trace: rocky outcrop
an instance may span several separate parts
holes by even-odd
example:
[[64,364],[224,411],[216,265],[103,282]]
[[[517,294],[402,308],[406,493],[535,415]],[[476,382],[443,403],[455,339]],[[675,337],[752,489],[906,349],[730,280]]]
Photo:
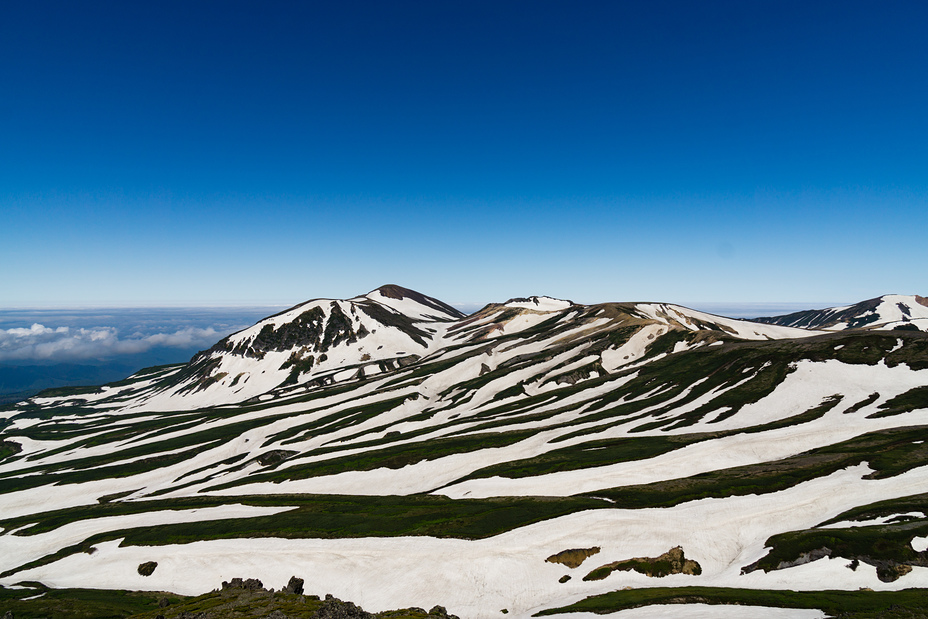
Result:
[[[889,559],[879,559],[865,555],[854,555],[850,557],[852,561],[846,566],[855,572],[862,562],[875,568],[878,579],[886,583],[890,583],[911,572],[914,566],[928,567],[928,552],[920,553],[915,557],[900,561]],[[809,551],[801,553],[795,559],[781,561],[773,568],[763,566],[765,572],[790,568],[802,565],[824,558],[831,558],[835,556],[844,556],[839,549],[837,554],[827,546]],[[747,574],[761,568],[764,558],[742,568],[740,573]]]
[[548,557],[545,561],[551,563],[558,563],[566,566],[572,569],[580,566],[587,558],[600,552],[600,547],[593,547],[585,549],[568,549],[555,554]]
[[701,574],[701,566],[695,561],[686,559],[682,547],[678,546],[655,558],[641,557],[610,563],[595,569],[584,577],[584,581],[602,580],[614,571],[635,571],[650,577],[662,577],[673,574],[680,574],[697,575]]
[[223,581],[221,587],[223,590],[232,589],[242,589],[251,591],[260,590],[264,590],[263,583],[258,579],[249,578],[245,579],[239,578],[233,578],[230,582]]
[[278,449],[263,453],[254,459],[261,465],[266,466],[275,467],[290,457],[299,453],[295,451],[289,450]]
[[330,594],[326,594],[324,603],[315,615],[315,619],[373,619],[374,615],[365,611],[361,608],[351,602],[345,602],[336,598]]
[[150,576],[154,572],[158,565],[158,563],[154,561],[148,561],[150,562],[145,562],[139,565],[137,569],[138,573],[143,576]]
[[299,595],[303,593],[304,589],[304,580],[293,575],[286,586],[281,590],[287,593],[295,594]]

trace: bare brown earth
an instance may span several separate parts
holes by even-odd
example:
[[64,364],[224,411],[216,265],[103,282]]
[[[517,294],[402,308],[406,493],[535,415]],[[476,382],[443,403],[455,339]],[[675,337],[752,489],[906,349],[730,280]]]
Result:
[[600,552],[599,546],[586,549],[570,549],[562,551],[547,558],[545,562],[557,563],[562,564],[572,569],[580,566],[585,559]]
[[678,546],[655,558],[645,557],[638,557],[606,564],[593,570],[582,579],[586,581],[602,580],[614,571],[636,571],[650,577],[661,577],[672,574],[700,575],[702,567],[695,561],[686,559],[681,546]]

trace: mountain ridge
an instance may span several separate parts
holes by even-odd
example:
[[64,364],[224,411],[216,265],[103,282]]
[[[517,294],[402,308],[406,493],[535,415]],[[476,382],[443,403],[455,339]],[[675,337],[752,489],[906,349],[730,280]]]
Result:
[[[714,331],[742,339],[773,339],[813,336],[811,331],[731,319],[668,303],[607,303],[584,305],[543,295],[509,299],[503,303],[491,303],[468,316],[441,301],[391,283],[349,300],[314,299],[297,305],[231,335],[194,357],[176,378],[181,384],[152,398],[166,406],[177,406],[177,395],[190,402],[221,401],[227,403],[259,397],[281,387],[310,384],[316,386],[357,379],[426,357],[450,346],[510,335],[554,318],[592,325],[625,321],[649,327],[621,353],[623,360],[640,353],[643,338],[648,340],[671,331]],[[593,314],[613,316],[609,321],[597,320]],[[205,391],[208,397],[189,398]],[[618,367],[614,358],[609,367]]]
[[852,305],[827,308],[819,310],[806,310],[778,316],[753,318],[753,320],[762,323],[813,329],[832,330],[863,329],[904,329],[928,331],[928,299],[917,295],[901,295],[891,294],[869,299]]
[[[460,318],[399,290],[377,291],[349,300],[311,300],[239,332],[185,366],[156,367],[104,387],[51,391],[2,410],[0,433],[0,585],[32,580],[62,586],[166,590],[193,596],[240,574],[276,583],[298,572],[319,591],[329,591],[374,610],[440,604],[461,617],[529,616],[632,588],[697,587],[765,592],[777,600],[777,590],[928,588],[928,333],[858,328],[816,331],[725,318],[667,303],[609,303],[583,305],[542,296],[509,299]],[[700,573],[670,573],[647,563],[675,548],[700,566]],[[600,553],[576,569],[544,560],[567,550],[600,548]],[[318,358],[307,372],[282,367],[295,351]],[[234,364],[259,387],[235,393]],[[152,562],[160,566],[146,577],[136,569]],[[200,381],[228,373],[199,390]],[[195,374],[217,358],[217,367]]]

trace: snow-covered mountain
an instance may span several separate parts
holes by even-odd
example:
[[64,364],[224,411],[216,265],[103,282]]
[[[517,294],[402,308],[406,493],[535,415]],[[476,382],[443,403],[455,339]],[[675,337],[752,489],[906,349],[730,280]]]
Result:
[[886,295],[852,305],[815,310],[807,310],[779,316],[756,318],[756,322],[800,328],[837,331],[850,329],[913,330],[928,331],[928,298],[915,295]]
[[[673,332],[702,335],[692,345],[706,345],[710,339],[724,336],[750,340],[808,337],[814,334],[804,330],[720,317],[671,304],[651,303],[615,303],[587,306],[548,297],[515,298],[501,304],[490,304],[469,317],[438,300],[392,284],[348,300],[319,299],[311,300],[263,320],[220,341],[210,349],[197,355],[175,377],[139,399],[137,404],[145,409],[188,408],[245,401],[303,387],[315,387],[361,379],[411,365],[445,348],[510,336],[545,323],[556,331],[574,331],[573,335],[605,334],[621,324],[638,329],[626,342],[603,351],[603,361],[612,368],[623,364],[616,361],[638,356],[655,336]],[[680,341],[678,348],[690,345]]]
[[307,384],[323,385],[391,370],[408,364],[442,345],[444,332],[456,321],[464,317],[463,313],[438,300],[396,285],[385,285],[365,295],[346,300],[314,299],[269,317],[248,328],[226,337],[210,349],[195,356],[168,388],[159,391],[149,405],[182,401],[185,407],[243,401],[263,394],[279,386]]
[[[237,576],[284,584],[293,573],[306,579],[308,593],[331,593],[372,610],[440,604],[461,618],[526,617],[578,603],[577,610],[641,602],[641,590],[687,587],[702,599],[753,604],[752,591],[795,590],[789,604],[821,609],[822,598],[801,593],[823,589],[899,591],[928,584],[928,333],[908,330],[819,330],[730,319],[664,303],[581,304],[545,297],[510,299],[466,316],[437,300],[394,285],[349,300],[311,300],[226,338],[184,365],[153,368],[101,388],[51,390],[0,412],[0,585],[34,580],[49,585],[204,593]],[[147,576],[138,568],[158,564]]]

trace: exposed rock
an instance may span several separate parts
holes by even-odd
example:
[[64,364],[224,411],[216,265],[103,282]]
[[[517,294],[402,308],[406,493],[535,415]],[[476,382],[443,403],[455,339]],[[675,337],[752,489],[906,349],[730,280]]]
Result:
[[572,579],[570,575],[565,575],[561,577],[558,582],[562,584],[567,582]]
[[586,549],[571,549],[565,550],[550,556],[544,561],[548,562],[562,564],[572,569],[580,566],[585,559],[600,552],[600,547],[594,547]]
[[610,563],[595,569],[584,577],[583,581],[602,580],[614,571],[636,571],[650,577],[662,577],[668,575],[681,573],[691,575],[701,575],[701,566],[695,561],[686,559],[682,547],[678,546],[655,558],[641,557]]
[[877,575],[880,581],[890,583],[911,572],[913,568],[909,565],[891,563],[885,564],[881,564],[877,565]]
[[262,580],[249,578],[247,579],[237,578],[233,578],[230,582],[223,581],[221,586],[223,590],[230,589],[241,589],[253,591],[260,590],[264,590]]
[[257,462],[263,466],[271,466],[275,467],[288,458],[298,453],[296,451],[280,449],[269,451],[260,455],[256,458]]
[[284,592],[299,595],[303,593],[304,589],[304,580],[295,576],[292,576],[289,581],[287,585],[281,590]]
[[373,619],[373,615],[365,611],[351,602],[344,602],[336,598],[328,593],[322,606],[315,615],[315,619]]
[[833,551],[825,546],[799,555],[797,559],[790,561],[783,561],[779,563],[776,569],[784,569],[809,563],[825,557],[830,557]]
[[148,561],[150,562],[145,562],[139,565],[137,569],[138,573],[143,576],[150,576],[155,570],[158,565],[158,563],[154,561]]

